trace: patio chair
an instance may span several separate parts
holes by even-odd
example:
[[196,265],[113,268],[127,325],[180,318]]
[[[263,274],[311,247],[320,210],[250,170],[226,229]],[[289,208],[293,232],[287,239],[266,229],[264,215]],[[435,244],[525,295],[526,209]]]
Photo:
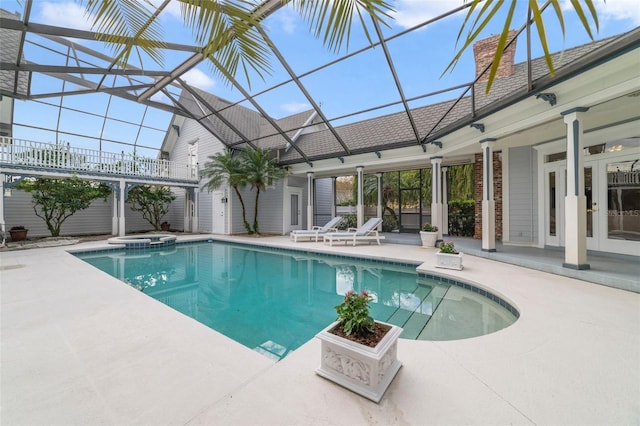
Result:
[[310,230],[295,230],[291,231],[290,235],[290,239],[297,243],[298,238],[309,238],[310,242],[314,237],[317,243],[320,237],[320,236],[332,231],[337,231],[337,225],[344,219],[340,216],[336,216],[323,226],[315,226]]
[[329,232],[324,235],[323,240],[326,245],[327,241],[331,247],[334,241],[344,241],[345,245],[351,241],[355,247],[357,242],[364,241],[371,243],[371,242],[376,241],[379,246],[380,244],[380,240],[385,238],[384,236],[380,236],[376,228],[382,224],[382,218],[371,218],[359,228],[350,228],[344,232]]

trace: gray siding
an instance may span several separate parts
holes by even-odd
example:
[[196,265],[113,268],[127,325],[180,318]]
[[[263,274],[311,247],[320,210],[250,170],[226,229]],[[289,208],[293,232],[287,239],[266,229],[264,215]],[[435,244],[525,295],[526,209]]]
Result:
[[509,238],[510,242],[533,243],[537,241],[537,157],[535,152],[530,146],[509,148],[509,214]]
[[212,226],[212,200],[213,198],[210,192],[203,190],[199,193],[198,212],[198,223],[200,232],[206,232],[208,233],[213,231]]
[[332,182],[332,178],[323,178],[314,180],[315,186],[315,200],[314,204],[315,212],[314,217],[315,225],[321,226],[327,223],[332,217],[331,207],[333,194],[331,190]]
[[[113,196],[109,196],[106,202],[99,199],[94,201],[88,209],[79,211],[64,221],[61,228],[60,236],[103,234],[111,234],[112,228],[113,204]],[[5,197],[5,214],[7,229],[19,225],[25,226],[29,230],[28,237],[48,237],[50,233],[43,219],[35,215],[32,204],[32,194],[14,189],[10,197]],[[141,213],[132,211],[128,203],[125,207],[126,232],[135,232],[149,231],[154,228],[143,219]]]
[[[180,136],[176,142],[173,149],[170,153],[170,157],[172,161],[184,163],[188,163],[189,143],[197,140],[197,152],[199,168],[202,170],[204,164],[208,161],[208,157],[224,150],[224,145],[195,120],[186,119],[180,129]],[[211,232],[211,216],[212,196],[204,186],[206,179],[201,179],[201,188],[197,189],[199,198],[198,207],[198,225],[201,232]],[[185,189],[176,188],[174,192],[177,197],[171,207],[168,217],[173,229],[180,230],[184,229]],[[242,223],[240,219],[240,225],[242,228]]]
[[[78,235],[101,234],[110,234],[112,225],[112,197],[109,197],[107,202],[100,200],[95,200],[89,208],[85,210],[77,212],[63,223],[61,229],[61,235]],[[28,237],[46,237],[51,235],[46,226],[44,220],[36,216],[33,209],[31,194],[14,188],[13,189],[10,197],[5,197],[5,217],[7,229],[12,227],[21,225],[29,229]]]

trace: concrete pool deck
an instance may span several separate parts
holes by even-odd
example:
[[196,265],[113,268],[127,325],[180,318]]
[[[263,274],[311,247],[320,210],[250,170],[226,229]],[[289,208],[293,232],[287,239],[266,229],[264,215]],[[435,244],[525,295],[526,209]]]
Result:
[[[4,252],[0,255],[1,352],[0,425],[178,424],[350,424],[640,424],[640,294],[466,255],[463,271],[435,270],[435,250],[396,244],[327,247],[320,243],[291,243],[287,237],[214,237],[218,239],[378,258],[424,262],[423,268],[489,288],[516,306],[522,315],[515,324],[496,333],[472,339],[443,342],[399,340],[398,355],[404,365],[379,405],[371,402],[317,376],[314,372],[319,363],[319,341],[313,339],[277,364],[145,295],[69,254],[69,250],[107,248],[106,240],[69,246]],[[182,237],[178,240],[205,237]]]

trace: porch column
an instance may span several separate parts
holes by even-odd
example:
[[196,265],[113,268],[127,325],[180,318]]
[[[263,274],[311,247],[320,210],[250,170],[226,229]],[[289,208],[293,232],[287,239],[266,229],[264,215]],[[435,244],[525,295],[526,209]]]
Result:
[[194,233],[198,232],[199,226],[198,220],[199,218],[198,210],[199,208],[198,203],[199,205],[199,197],[198,188],[193,188],[193,212],[191,226],[191,232]]
[[[1,173],[0,174],[0,233],[4,234],[6,231],[5,215],[4,206],[4,192],[5,178],[5,174]],[[0,239],[1,243],[2,239]]]
[[356,166],[357,174],[357,202],[356,206],[357,220],[357,227],[359,228],[363,225],[364,221],[364,216],[363,193],[363,174],[364,166]]
[[442,172],[442,235],[448,235],[448,184],[447,173],[448,167],[444,166],[441,168]]
[[331,177],[331,214],[332,218],[336,217],[337,215],[336,200],[336,182],[337,178],[338,177],[335,176]]
[[383,174],[381,173],[376,173],[377,181],[377,195],[378,193],[377,202],[377,217],[382,219],[383,215],[383,191],[382,180]]
[[183,214],[183,232],[190,232],[191,212],[191,188],[185,188],[185,198]]
[[495,202],[493,190],[494,185],[493,172],[493,149],[496,139],[492,138],[488,138],[480,141],[483,157],[483,174],[482,219],[482,251],[495,252]]
[[438,231],[437,240],[442,240],[442,230],[443,226],[442,221],[442,201],[441,196],[442,192],[441,175],[441,165],[442,159],[441,155],[436,157],[431,157],[432,171],[432,192],[431,215],[431,224],[438,227]]
[[113,198],[112,221],[112,230],[111,234],[114,235],[118,235],[118,229],[119,225],[118,218],[118,214],[119,192],[119,188],[115,188],[117,189],[113,189]]
[[308,200],[307,207],[307,229],[311,230],[314,225],[314,206],[313,202],[314,198],[314,172],[307,172],[307,202]]
[[125,212],[126,188],[126,184],[125,180],[119,180],[119,203],[118,226],[118,236],[125,236]]
[[564,121],[567,127],[567,134],[566,185],[567,189],[565,200],[565,260],[563,266],[568,268],[582,270],[591,269],[587,261],[586,232],[586,199],[584,185],[583,127],[581,120],[583,114],[590,108],[584,107],[579,107],[561,113],[564,117]]

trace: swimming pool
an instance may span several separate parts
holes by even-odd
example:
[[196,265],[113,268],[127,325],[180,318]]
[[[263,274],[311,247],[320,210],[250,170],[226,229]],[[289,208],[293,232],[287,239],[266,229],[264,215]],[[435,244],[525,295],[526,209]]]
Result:
[[179,244],[169,248],[129,250],[108,250],[96,252],[74,253],[78,257],[163,303],[256,351],[275,359],[280,359],[306,342],[336,318],[335,306],[340,303],[346,291],[367,289],[374,298],[370,311],[374,318],[404,327],[402,338],[429,340],[452,340],[478,336],[501,330],[516,321],[518,312],[503,300],[471,286],[417,274],[413,264],[389,263],[338,256],[323,255],[230,243],[204,242]]

